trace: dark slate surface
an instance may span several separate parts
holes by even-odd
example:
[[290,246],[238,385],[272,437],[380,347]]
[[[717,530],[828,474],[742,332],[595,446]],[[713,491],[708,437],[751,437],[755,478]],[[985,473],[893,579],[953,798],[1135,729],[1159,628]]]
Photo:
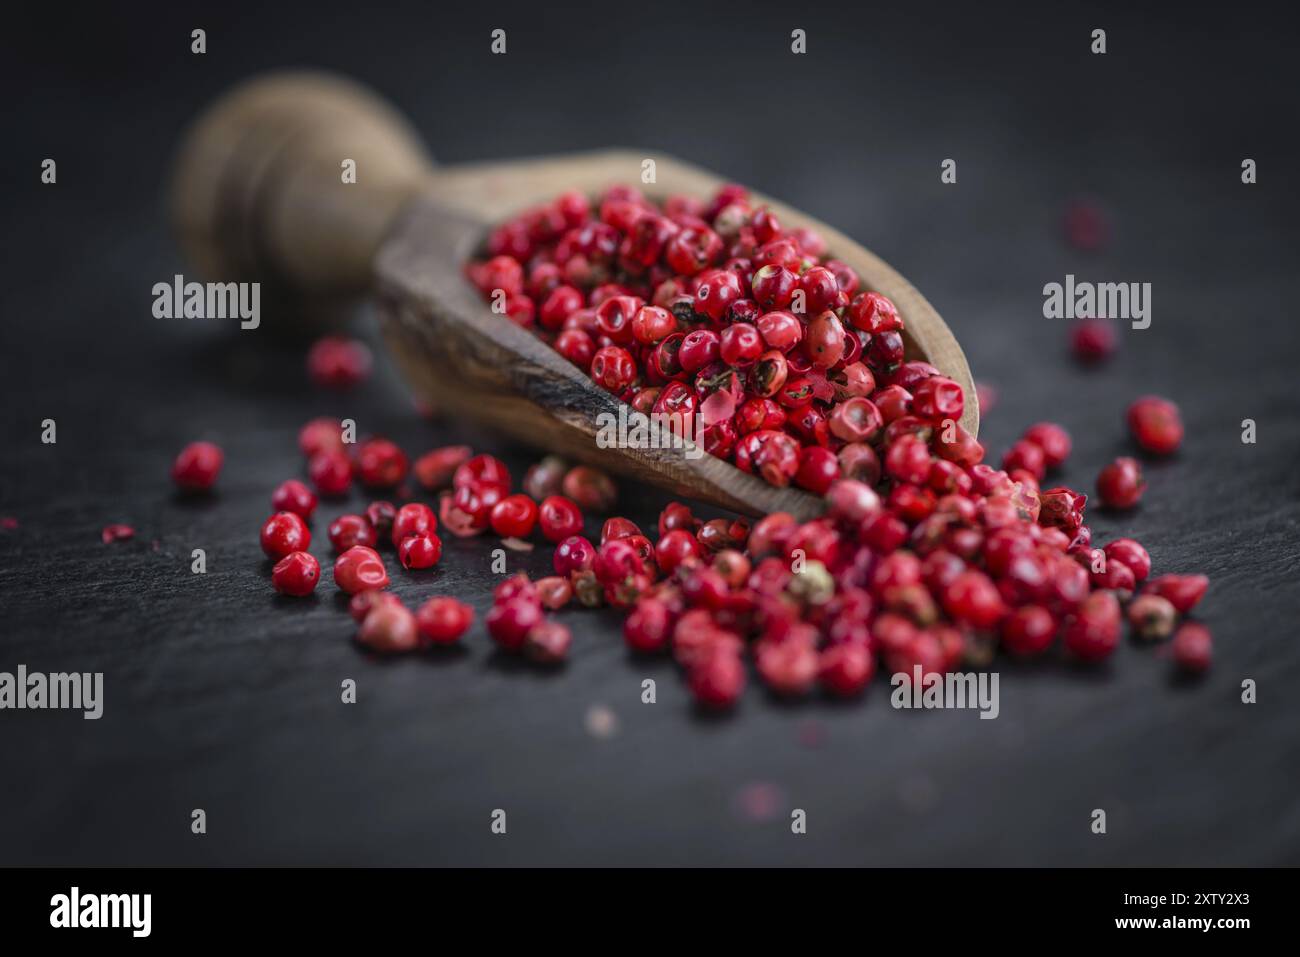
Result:
[[[1300,860],[1296,730],[1297,492],[1294,62],[1285,25],[1256,10],[1178,20],[1099,7],[1072,12],[839,14],[674,10],[563,12],[553,7],[431,15],[426,6],[240,11],[212,4],[146,15],[67,15],[6,30],[6,243],[0,338],[4,387],[0,511],[21,524],[0,534],[0,669],[104,671],[107,714],[95,723],[69,713],[0,712],[0,863],[1261,864]],[[379,663],[358,653],[331,583],[306,603],[275,599],[255,535],[273,485],[300,470],[293,434],[313,414],[346,414],[416,450],[460,440],[503,455],[518,475],[533,456],[454,424],[421,421],[388,364],[354,397],[319,394],[306,385],[298,347],[260,334],[150,316],[150,286],[183,268],[166,228],[161,191],[180,126],[216,92],[254,71],[284,64],[334,67],[368,79],[411,115],[445,162],[642,143],[726,172],[831,222],[883,254],[933,300],[964,344],[977,375],[1001,391],[982,436],[998,455],[1027,423],[1050,416],[1071,429],[1077,449],[1063,479],[1089,489],[1102,461],[1127,449],[1121,413],[1134,395],[1153,390],[1181,402],[1190,436],[1178,460],[1150,466],[1148,499],[1130,516],[1091,515],[1098,539],[1132,533],[1148,543],[1159,570],[1206,571],[1214,581],[1203,614],[1217,635],[1217,666],[1203,683],[1179,684],[1161,655],[1127,645],[1100,671],[1001,663],[1001,718],[894,712],[880,683],[859,704],[779,706],[754,689],[731,720],[697,719],[670,664],[629,660],[610,613],[574,613],[575,655],[563,671],[545,675],[495,656],[478,628],[460,656]],[[1065,325],[1041,318],[1041,287],[1065,277],[1154,283],[1154,321],[1103,372],[1084,373],[1064,356]],[[484,611],[492,584],[485,541],[451,543],[437,572],[396,578],[403,599],[455,593]],[[166,477],[175,450],[198,436],[220,441],[229,457],[218,497],[201,505],[176,500]],[[1088,257],[1059,241],[1063,205],[1084,195],[1110,211],[1114,242]],[[603,741],[584,731],[584,714],[597,703],[618,715],[620,733]],[[663,497],[628,487],[627,513],[649,525]],[[103,547],[98,529],[117,520],[138,526],[136,541]],[[509,30],[509,55],[487,55],[489,29]],[[791,807],[808,811],[808,835],[793,837],[786,822]],[[790,28],[809,30],[809,55],[788,54]],[[1111,53],[1090,56],[1087,35],[1107,27]],[[43,157],[58,159],[58,186],[37,185]],[[208,29],[208,55],[188,54],[192,27]],[[958,159],[959,185],[940,186],[939,163]],[[508,836],[488,833],[492,808],[508,810]],[[210,833],[191,836],[189,810],[206,809]],[[339,682],[357,679],[360,703],[339,704]],[[1238,164],[1257,159],[1260,184],[1242,186]],[[58,445],[39,443],[39,421],[57,419]],[[531,572],[547,567],[548,549],[514,560]],[[658,704],[639,703],[642,678],[658,679]],[[1090,834],[1089,812],[1108,810],[1109,834]],[[1259,704],[1238,702],[1243,678],[1259,682]],[[193,547],[207,549],[208,575],[188,571]],[[1241,444],[1240,421],[1258,420],[1259,443]],[[774,817],[743,814],[766,799]]]

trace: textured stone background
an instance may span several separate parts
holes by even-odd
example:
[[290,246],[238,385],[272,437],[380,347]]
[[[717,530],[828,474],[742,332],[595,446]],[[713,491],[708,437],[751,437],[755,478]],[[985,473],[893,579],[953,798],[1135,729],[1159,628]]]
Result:
[[[249,7],[171,4],[154,14],[66,14],[11,25],[2,39],[6,105],[0,510],[21,524],[0,534],[0,669],[105,671],[106,717],[94,723],[68,713],[0,712],[0,863],[1209,864],[1300,862],[1296,720],[1297,502],[1295,64],[1286,26],[1259,12],[1136,16],[1113,5],[977,15],[919,8],[832,13],[751,3],[727,13],[661,3],[638,9],[493,6],[435,13],[429,4]],[[1074,433],[1075,452],[1063,480],[1090,490],[1099,465],[1127,448],[1122,413],[1135,394],[1157,391],[1181,403],[1190,435],[1178,460],[1151,466],[1143,508],[1124,517],[1091,513],[1095,537],[1139,536],[1162,571],[1205,571],[1214,581],[1202,611],[1217,635],[1217,666],[1203,683],[1179,684],[1160,655],[1127,644],[1099,671],[1002,663],[1001,718],[894,712],[882,681],[855,705],[775,703],[754,687],[731,720],[696,718],[671,664],[629,660],[612,614],[574,613],[575,655],[565,670],[545,675],[494,655],[480,626],[459,657],[375,662],[358,653],[330,582],[310,602],[275,599],[255,535],[275,483],[299,471],[294,432],[311,415],[344,413],[416,450],[460,440],[503,455],[518,475],[535,454],[415,415],[390,365],[351,398],[308,388],[298,346],[228,328],[152,319],[150,286],[182,269],[161,198],[182,124],[234,80],[286,64],[332,67],[369,81],[411,115],[443,163],[619,145],[664,149],[778,196],[852,234],[906,274],[950,321],[979,377],[1001,392],[981,435],[996,456],[1033,420],[1056,418]],[[1081,372],[1065,355],[1065,326],[1041,318],[1041,287],[1065,277],[1154,283],[1154,323],[1101,372]],[[486,610],[492,583],[484,541],[452,542],[436,572],[395,579],[404,599],[451,592]],[[166,473],[178,447],[199,436],[220,441],[228,456],[219,496],[200,506],[175,500]],[[1075,197],[1092,197],[1110,213],[1114,242],[1093,256],[1061,242],[1061,211]],[[584,713],[597,703],[618,715],[620,733],[603,741],[584,731]],[[663,496],[626,488],[627,514],[651,525]],[[138,526],[136,541],[102,547],[98,529],[117,520]],[[509,55],[488,55],[489,30],[509,30]],[[39,161],[58,159],[58,186],[38,185]],[[1088,32],[1108,28],[1110,53],[1089,55]],[[509,836],[489,835],[490,810],[508,809]],[[959,185],[940,186],[939,162],[958,159]],[[356,678],[361,702],[339,705],[339,681]],[[808,30],[809,54],[789,54],[790,28]],[[808,835],[789,834],[789,808],[808,811]],[[189,574],[189,550],[207,548],[208,575]],[[209,835],[189,834],[192,807],[207,809]],[[208,29],[208,54],[188,53],[192,27]],[[1242,678],[1259,681],[1259,704],[1238,703]],[[658,678],[659,704],[640,705],[639,684]],[[1245,156],[1259,161],[1258,186],[1238,181]],[[39,422],[57,419],[58,445],[40,445]],[[1087,828],[1094,807],[1110,813],[1105,838]],[[1244,417],[1258,420],[1258,445],[1239,442]],[[549,548],[519,560],[533,572],[548,567]]]

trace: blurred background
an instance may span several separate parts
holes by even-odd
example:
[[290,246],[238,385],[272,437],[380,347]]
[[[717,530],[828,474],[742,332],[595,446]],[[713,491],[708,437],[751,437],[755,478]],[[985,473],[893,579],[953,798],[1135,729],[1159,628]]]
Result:
[[[1288,17],[1261,6],[1141,11],[1123,3],[1006,7],[880,5],[852,10],[759,2],[713,11],[698,4],[556,5],[500,3],[454,8],[424,4],[169,4],[24,13],[0,38],[6,102],[0,516],[0,669],[104,671],[106,716],[93,723],[72,712],[0,712],[0,864],[794,864],[851,865],[1264,864],[1300,862],[1297,786],[1297,447],[1295,31]],[[780,198],[851,235],[909,277],[953,327],[977,379],[997,391],[980,433],[994,460],[1034,420],[1061,421],[1076,443],[1062,481],[1092,493],[1096,470],[1128,448],[1122,412],[1137,394],[1156,392],[1180,403],[1189,437],[1176,460],[1150,465],[1142,508],[1120,516],[1089,512],[1095,538],[1139,537],[1161,571],[1204,571],[1213,581],[1201,615],[1216,633],[1216,667],[1202,683],[1178,683],[1161,654],[1128,644],[1100,671],[1001,663],[1001,715],[894,712],[879,681],[859,703],[781,705],[753,686],[732,718],[698,718],[670,664],[629,659],[613,613],[572,613],[574,660],[551,675],[499,658],[477,626],[460,657],[376,663],[356,650],[331,585],[307,603],[276,602],[255,536],[276,483],[301,471],[295,431],[313,415],[348,415],[413,452],[461,441],[504,456],[517,478],[537,454],[454,423],[418,417],[362,309],[354,329],[377,348],[377,374],[348,396],[316,391],[306,379],[303,342],[230,324],[154,319],[151,286],[184,270],[163,203],[174,150],[187,122],[230,85],[266,69],[306,66],[340,70],[392,98],[445,164],[616,146],[663,150]],[[1085,280],[1153,283],[1153,326],[1127,331],[1109,365],[1084,370],[1068,354],[1068,322],[1042,318],[1042,287],[1071,273]],[[452,543],[436,572],[394,579],[405,600],[452,593],[486,611],[492,584],[486,539]],[[167,470],[180,446],[200,437],[221,443],[227,458],[217,497],[197,504],[174,498]],[[1067,242],[1066,212],[1082,203],[1106,224],[1097,249]],[[665,496],[628,486],[623,512],[651,526]],[[98,530],[112,521],[136,526],[134,541],[101,546]],[[360,498],[317,514],[315,554],[325,557],[324,524]],[[511,560],[536,573],[549,567],[549,547]],[[508,810],[508,836],[489,834],[491,809]],[[208,550],[208,574],[189,574],[191,548]],[[208,836],[190,834],[190,809],[206,809]],[[342,679],[358,680],[358,704],[339,704]],[[58,445],[39,443],[42,419],[58,421]],[[790,834],[790,809],[808,812],[808,834]],[[1107,809],[1108,834],[1089,832],[1091,809]],[[658,704],[639,703],[643,678],[658,680]],[[508,55],[488,53],[494,28],[507,30]],[[40,162],[57,159],[57,185],[40,184]],[[1258,681],[1259,703],[1240,703],[1242,679]],[[1241,184],[1242,159],[1257,160],[1258,184]],[[808,54],[790,53],[792,29],[807,31]],[[1258,444],[1241,444],[1242,419],[1258,422]],[[958,184],[940,183],[940,163],[957,160]],[[1107,30],[1107,54],[1090,53],[1092,29]],[[194,28],[207,30],[207,54],[189,52]]]

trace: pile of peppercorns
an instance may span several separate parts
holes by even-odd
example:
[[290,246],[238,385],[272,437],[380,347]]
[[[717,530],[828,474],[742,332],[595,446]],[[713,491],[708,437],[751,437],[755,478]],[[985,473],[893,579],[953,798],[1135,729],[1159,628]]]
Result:
[[[1054,423],[1033,424],[1003,457],[1001,470],[983,463],[984,447],[957,424],[964,407],[963,389],[925,362],[903,361],[902,318],[886,296],[858,289],[858,277],[807,230],[784,231],[768,209],[754,208],[740,187],[727,186],[708,204],[673,196],[659,209],[625,186],[607,191],[594,218],[585,198],[573,192],[494,231],[487,259],[467,266],[469,277],[490,299],[501,290],[509,319],[532,328],[604,387],[640,411],[702,416],[706,450],[778,486],[794,483],[826,499],[825,515],[802,523],[782,512],[758,520],[697,519],[687,505],[672,502],[660,515],[654,541],[626,517],[606,518],[597,544],[584,536],[584,512],[609,513],[617,491],[604,473],[549,457],[530,468],[518,493],[503,462],[460,445],[433,450],[413,462],[389,439],[371,438],[348,451],[338,420],[314,419],[298,436],[313,489],[293,478],[278,487],[261,538],[277,591],[309,595],[321,577],[307,524],[320,496],[340,497],[358,480],[367,489],[394,489],[411,474],[439,504],[376,502],[329,525],[336,586],[348,593],[363,645],[395,653],[457,641],[472,625],[473,609],[451,597],[434,597],[413,614],[393,595],[378,544],[391,541],[404,568],[428,568],[443,557],[438,529],[461,538],[491,532],[521,550],[535,530],[554,545],[554,575],[532,581],[519,574],[500,583],[484,625],[497,645],[547,663],[565,659],[571,631],[546,613],[575,604],[622,609],[626,644],[637,653],[672,653],[697,700],[710,707],[730,707],[743,691],[750,656],[764,685],[779,695],[858,694],[882,663],[892,673],[932,675],[988,664],[999,647],[1013,656],[1042,656],[1058,642],[1076,660],[1098,662],[1117,648],[1125,618],[1141,640],[1168,639],[1179,667],[1202,672],[1210,663],[1211,638],[1203,624],[1180,620],[1199,603],[1209,583],[1201,574],[1150,577],[1151,561],[1142,544],[1125,537],[1096,548],[1084,519],[1086,494],[1039,484],[1071,454],[1071,437]],[[1144,396],[1127,413],[1131,436],[1146,453],[1168,456],[1180,446],[1184,433],[1176,405]],[[1106,507],[1131,508],[1146,489],[1139,463],[1125,456],[1102,469],[1097,488]],[[207,488],[221,466],[220,449],[197,442],[178,458],[173,476],[185,488]],[[341,382],[369,361],[333,341],[317,379]]]

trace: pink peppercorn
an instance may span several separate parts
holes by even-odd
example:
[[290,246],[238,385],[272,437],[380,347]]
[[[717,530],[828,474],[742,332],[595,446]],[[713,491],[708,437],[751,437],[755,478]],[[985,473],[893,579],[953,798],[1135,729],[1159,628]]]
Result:
[[1185,614],[1191,611],[1200,601],[1208,588],[1209,580],[1205,575],[1189,575],[1167,574],[1147,582],[1144,593],[1160,595],[1170,601],[1179,613]]
[[583,514],[572,501],[562,496],[554,495],[542,500],[539,509],[539,523],[543,536],[552,542],[558,542],[581,533],[583,525]]
[[572,639],[570,628],[561,623],[550,619],[540,621],[528,630],[523,646],[524,655],[541,664],[558,664],[567,658]]
[[1085,661],[1097,661],[1108,657],[1118,645],[1121,619],[1119,603],[1111,592],[1099,591],[1088,595],[1076,613],[1065,623],[1064,646],[1077,657]]
[[1044,465],[1049,469],[1058,467],[1064,463],[1070,454],[1072,447],[1072,441],[1067,431],[1056,423],[1040,422],[1029,427],[1023,434],[1023,439],[1036,445],[1042,450]]
[[389,579],[381,557],[371,548],[364,546],[354,546],[341,554],[335,561],[334,570],[335,583],[344,593],[353,594],[371,589],[381,589],[389,585]]
[[173,464],[171,473],[173,480],[182,490],[192,492],[207,491],[214,485],[221,469],[224,457],[222,450],[211,442],[195,442],[186,446],[178,455]]
[[1152,641],[1168,638],[1173,632],[1178,616],[1176,609],[1167,599],[1153,594],[1137,596],[1127,607],[1126,615],[1134,633],[1142,639]]
[[875,660],[870,650],[863,644],[851,642],[830,645],[820,653],[818,673],[821,685],[830,693],[839,697],[851,697],[860,693],[870,681],[875,669]]
[[312,381],[321,387],[338,390],[350,389],[367,378],[371,369],[372,361],[369,349],[361,342],[338,336],[326,336],[314,343],[307,355],[307,368]]
[[526,596],[522,595],[495,603],[486,617],[485,621],[489,634],[499,645],[509,650],[517,650],[522,647],[530,629],[543,619],[541,607],[535,596]]
[[352,476],[352,463],[342,451],[326,450],[317,453],[310,458],[308,465],[308,473],[310,478],[320,495],[331,498],[340,497],[346,494],[350,488]]
[[274,492],[272,498],[272,506],[275,511],[286,511],[296,513],[305,520],[310,519],[318,504],[317,496],[301,481],[294,479],[290,479],[281,483]]
[[429,599],[415,613],[420,637],[430,644],[441,645],[454,643],[467,631],[473,621],[474,613],[471,607],[453,598],[447,597],[437,597]]
[[341,420],[324,417],[312,419],[301,428],[298,438],[299,448],[304,456],[309,459],[322,452],[331,451],[341,453],[344,449]]
[[311,540],[311,534],[301,516],[291,512],[280,512],[269,518],[263,526],[260,535],[261,547],[268,557],[278,560],[293,552],[305,551],[309,547]]
[[369,488],[391,488],[400,484],[407,475],[409,465],[406,454],[394,443],[387,439],[375,438],[362,443],[357,450],[356,463],[357,475],[363,485]]
[[1137,541],[1127,538],[1121,538],[1108,543],[1104,548],[1108,561],[1116,561],[1125,565],[1132,571],[1137,582],[1142,582],[1149,576],[1151,568],[1151,559],[1146,549]]
[[714,650],[707,652],[689,669],[688,686],[697,702],[705,709],[722,710],[733,707],[741,695],[745,684],[745,668],[739,654],[719,646]]
[[332,547],[336,552],[341,553],[357,545],[374,547],[376,543],[376,535],[373,527],[366,517],[353,514],[344,514],[335,519],[328,527],[327,534]]
[[1042,653],[1050,646],[1057,630],[1057,624],[1050,612],[1045,607],[1034,605],[1026,605],[1017,609],[1004,621],[1001,632],[1003,645],[1014,655],[1023,656],[1034,656]]
[[401,604],[400,599],[395,594],[375,589],[369,589],[357,593],[350,598],[349,605],[349,614],[359,625],[376,606],[383,604]]
[[275,590],[283,594],[299,597],[303,597],[313,592],[320,576],[319,562],[307,552],[295,551],[281,558],[274,567],[272,573],[272,582]]
[[1146,451],[1159,455],[1168,455],[1178,450],[1183,438],[1184,430],[1179,411],[1176,405],[1168,400],[1152,396],[1138,398],[1129,408],[1127,414],[1128,425],[1137,444]]
[[430,507],[421,503],[409,503],[399,508],[392,522],[391,539],[394,545],[399,547],[407,537],[419,533],[436,531],[438,526],[437,518]]
[[439,562],[442,552],[442,543],[440,538],[431,531],[412,533],[404,538],[398,548],[399,559],[404,568],[411,570],[420,570],[432,567]]
[[1140,464],[1134,458],[1120,457],[1102,469],[1098,476],[1097,482],[1098,494],[1105,506],[1115,509],[1129,509],[1137,504],[1146,488]]
[[419,644],[419,633],[416,620],[410,611],[398,603],[383,603],[373,608],[363,621],[357,634],[357,640],[372,650],[383,653],[401,653],[415,650]]
[[1212,656],[1212,637],[1208,628],[1197,622],[1186,622],[1177,629],[1172,644],[1172,651],[1175,662],[1183,670],[1192,673],[1202,673],[1210,667]]
[[1107,359],[1115,352],[1117,345],[1117,337],[1111,321],[1107,319],[1090,318],[1081,320],[1072,328],[1070,339],[1072,351],[1079,361],[1086,364],[1097,364]]

